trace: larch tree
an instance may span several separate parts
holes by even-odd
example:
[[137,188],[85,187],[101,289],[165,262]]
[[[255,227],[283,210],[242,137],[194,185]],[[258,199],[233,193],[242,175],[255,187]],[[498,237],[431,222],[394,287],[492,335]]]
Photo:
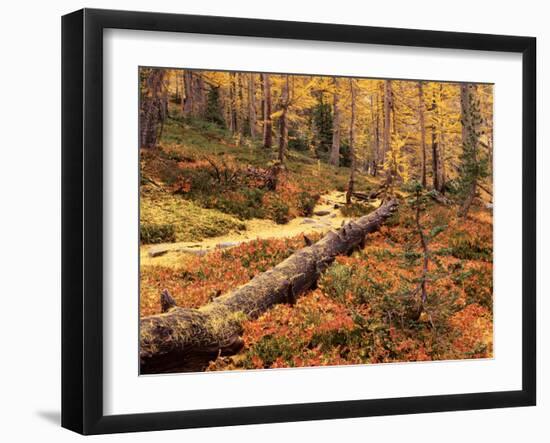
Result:
[[238,114],[237,105],[237,94],[236,73],[232,72],[230,73],[229,96],[229,128],[232,133],[238,132],[238,119],[237,112]]
[[288,109],[290,103],[289,92],[289,77],[287,74],[283,79],[281,90],[280,105],[281,109],[279,112],[279,144],[278,159],[282,166],[284,162],[285,154],[288,148],[288,121],[287,117]]
[[330,164],[334,166],[339,166],[340,158],[340,120],[339,97],[339,92],[338,90],[339,84],[338,80],[335,76],[333,79],[333,120],[332,139],[332,143],[329,161]]
[[371,94],[370,99],[371,126],[372,142],[371,147],[372,155],[371,176],[377,176],[380,154],[380,137],[379,124],[378,101],[378,94]]
[[486,162],[478,157],[478,146],[481,133],[480,128],[482,121],[480,106],[480,102],[477,97],[475,84],[465,83],[460,85],[461,110],[462,135],[463,151],[461,157],[460,193],[463,197],[463,201],[458,213],[460,217],[466,217],[477,193],[478,181],[486,175]]
[[392,85],[391,80],[384,80],[384,106],[383,110],[384,114],[384,132],[383,143],[382,162],[384,162],[387,154],[390,150],[391,146],[391,120],[392,98]]
[[248,110],[249,130],[251,138],[255,138],[256,134],[256,114],[255,91],[255,87],[254,74],[250,72],[248,80]]
[[152,68],[152,69],[142,71],[144,74],[140,80],[142,84],[140,102],[140,146],[144,148],[152,148],[156,146],[161,134],[162,128],[162,124],[166,115],[165,112],[165,100],[166,96],[165,92],[164,79],[166,72],[165,70]]
[[354,84],[354,80],[350,78],[349,80],[351,114],[350,122],[349,137],[349,149],[351,161],[350,168],[350,173],[348,185],[346,195],[346,204],[350,204],[354,189],[355,184],[356,162],[355,135],[356,107],[356,88]]
[[193,113],[194,105],[193,101],[194,96],[193,91],[193,80],[194,76],[192,71],[188,70],[184,70],[183,77],[183,90],[184,96],[182,100],[182,114],[185,116],[189,116]]
[[271,91],[270,74],[262,74],[264,94],[263,101],[264,99],[263,116],[264,117],[263,124],[263,145],[265,149],[271,149],[272,145],[272,127],[271,112],[272,114],[271,105]]
[[426,176],[426,144],[425,140],[426,136],[425,119],[425,113],[424,90],[422,81],[417,82],[418,90],[418,111],[420,131],[420,140],[421,162],[421,184],[423,188],[426,188],[427,183]]

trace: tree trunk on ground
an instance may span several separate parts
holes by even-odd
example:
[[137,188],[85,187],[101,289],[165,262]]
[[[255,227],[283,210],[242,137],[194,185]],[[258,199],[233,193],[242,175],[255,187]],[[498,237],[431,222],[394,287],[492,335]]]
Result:
[[339,166],[340,148],[340,118],[339,101],[338,82],[338,78],[333,78],[333,85],[334,89],[333,96],[333,125],[332,144],[330,156],[329,161],[330,165]]
[[331,231],[319,241],[296,252],[272,269],[256,276],[251,281],[229,293],[223,295],[199,309],[176,308],[164,294],[162,304],[168,310],[161,314],[145,317],[140,320],[140,370],[141,374],[192,371],[204,370],[208,363],[219,355],[230,355],[236,353],[244,345],[240,336],[242,332],[241,322],[246,319],[255,319],[275,305],[281,303],[294,303],[299,294],[311,288],[316,282],[320,274],[332,263],[336,256],[349,253],[364,243],[366,235],[377,230],[384,221],[394,213],[398,205],[396,199],[387,202],[370,214],[348,223],[337,231]]
[[353,83],[352,79],[349,80],[350,85],[351,105],[351,114],[350,127],[349,142],[350,158],[351,156],[350,174],[346,196],[346,203],[350,205],[352,194],[353,196],[355,181],[356,157],[354,142],[355,140],[355,114],[356,90]]
[[271,149],[272,145],[272,132],[271,109],[271,90],[270,79],[269,74],[262,74],[264,93],[264,114],[263,137],[263,146],[267,149]]
[[423,188],[426,188],[426,145],[425,140],[426,134],[425,125],[424,104],[423,83],[418,81],[418,92],[419,104],[418,111],[419,115],[420,131],[421,166],[421,183]]

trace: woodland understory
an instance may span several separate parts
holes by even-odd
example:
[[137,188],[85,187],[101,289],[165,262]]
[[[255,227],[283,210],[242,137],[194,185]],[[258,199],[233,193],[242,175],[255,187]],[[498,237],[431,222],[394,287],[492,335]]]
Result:
[[233,370],[483,358],[493,357],[493,220],[492,216],[493,86],[488,84],[438,82],[140,68],[140,356],[142,373]]

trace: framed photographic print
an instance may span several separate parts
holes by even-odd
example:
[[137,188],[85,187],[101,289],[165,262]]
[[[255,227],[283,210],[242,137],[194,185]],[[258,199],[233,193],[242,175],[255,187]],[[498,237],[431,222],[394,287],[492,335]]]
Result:
[[536,397],[536,321],[535,38],[231,18],[85,9],[62,17],[63,188],[62,426],[84,434],[91,434],[535,405]]

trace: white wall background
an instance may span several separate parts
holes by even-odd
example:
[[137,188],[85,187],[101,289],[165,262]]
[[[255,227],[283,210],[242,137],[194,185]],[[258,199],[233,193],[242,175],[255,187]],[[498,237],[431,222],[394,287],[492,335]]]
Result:
[[[464,0],[449,2],[425,0],[394,0],[390,2],[360,2],[351,0],[303,2],[292,0],[264,1],[212,0],[178,3],[161,0],[64,1],[36,2],[5,2],[2,7],[0,89],[0,311],[2,315],[0,322],[0,437],[4,441],[76,441],[84,438],[59,427],[60,401],[60,15],[82,7],[112,8],[322,22],[537,36],[538,40],[538,73],[539,227],[549,222],[550,202],[549,180],[543,177],[543,168],[550,173],[549,156],[542,153],[545,115],[542,108],[550,103],[549,90],[543,88],[543,76],[549,72],[550,34],[544,2],[534,0],[487,2]],[[167,442],[171,441],[278,442],[282,440],[327,442],[352,440],[430,442],[499,441],[547,441],[550,436],[550,386],[548,382],[550,327],[543,321],[549,305],[542,295],[550,289],[548,273],[541,275],[550,264],[549,236],[539,228],[539,382],[538,407],[359,419],[120,435],[96,437],[93,441]]]

